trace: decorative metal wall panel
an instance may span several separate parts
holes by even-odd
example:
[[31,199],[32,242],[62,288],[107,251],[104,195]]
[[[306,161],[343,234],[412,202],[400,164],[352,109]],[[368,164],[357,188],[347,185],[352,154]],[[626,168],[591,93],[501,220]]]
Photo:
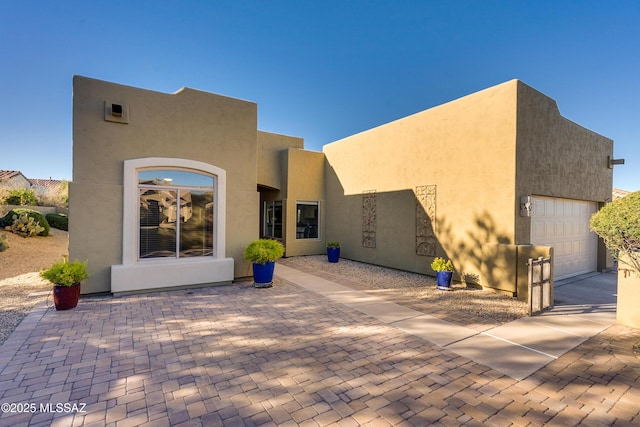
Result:
[[436,256],[436,245],[437,241],[435,232],[436,222],[436,197],[437,193],[436,189],[436,185],[417,186],[415,190],[416,200],[416,254],[427,256]]
[[376,248],[376,195],[375,191],[367,191],[363,193],[362,200],[362,246],[368,248]]

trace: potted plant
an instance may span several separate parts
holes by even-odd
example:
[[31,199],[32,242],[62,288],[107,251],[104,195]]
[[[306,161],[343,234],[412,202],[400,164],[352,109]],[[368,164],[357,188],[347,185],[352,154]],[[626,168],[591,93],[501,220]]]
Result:
[[65,259],[54,264],[49,268],[41,271],[40,275],[54,284],[53,297],[56,310],[68,310],[76,307],[77,305],[80,293],[81,281],[89,277],[87,270],[87,261],[81,262],[79,261],[69,262]]
[[337,263],[339,259],[340,253],[340,243],[336,241],[328,241],[326,247],[327,245],[327,251],[328,261],[331,263]]
[[441,257],[436,257],[432,263],[431,267],[436,273],[437,285],[437,289],[442,290],[451,290],[451,285],[452,275],[454,270],[453,266],[450,260],[446,260]]
[[285,251],[285,247],[279,241],[270,239],[260,239],[252,242],[246,247],[244,254],[244,258],[253,263],[254,286],[257,288],[267,288],[272,286],[275,261],[283,256]]

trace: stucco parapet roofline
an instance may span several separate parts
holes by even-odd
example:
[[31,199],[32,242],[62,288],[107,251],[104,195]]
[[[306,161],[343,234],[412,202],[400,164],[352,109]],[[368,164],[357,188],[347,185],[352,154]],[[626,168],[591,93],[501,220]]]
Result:
[[139,87],[97,79],[80,75],[73,75],[74,85],[76,81],[83,80],[97,82],[111,86],[116,86],[133,90],[138,91],[150,92],[163,95],[172,96],[178,95],[187,96],[193,94],[199,94],[205,96],[218,97],[241,102],[254,104],[257,108],[257,102],[227,95],[220,94],[209,91],[184,86],[173,92],[168,92],[152,89]]
[[203,90],[185,86],[172,93],[167,94],[169,95],[180,96],[192,96],[190,95],[203,96],[215,97],[224,98],[230,100],[253,104],[257,106],[257,102],[221,94]]

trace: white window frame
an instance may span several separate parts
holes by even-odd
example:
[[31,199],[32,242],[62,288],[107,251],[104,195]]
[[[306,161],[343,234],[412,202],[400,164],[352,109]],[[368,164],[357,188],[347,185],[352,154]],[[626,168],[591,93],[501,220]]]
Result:
[[139,259],[139,196],[138,171],[153,169],[165,169],[182,170],[214,176],[214,218],[213,227],[214,231],[213,246],[214,259],[224,257],[225,251],[225,246],[226,202],[226,171],[218,167],[201,162],[183,159],[157,158],[145,158],[141,159],[125,160],[124,185],[123,192],[124,196],[123,217],[123,264],[134,264],[138,262],[145,262],[162,261],[162,259]]
[[[111,291],[116,293],[209,283],[231,283],[234,277],[234,259],[226,257],[225,241],[226,237],[226,170],[206,163],[186,159],[150,157],[124,160],[123,193],[122,264],[111,266]],[[215,176],[214,185],[214,257],[159,258],[151,260],[146,259],[138,261],[139,241],[139,200],[138,171],[147,169],[177,169],[191,171]]]

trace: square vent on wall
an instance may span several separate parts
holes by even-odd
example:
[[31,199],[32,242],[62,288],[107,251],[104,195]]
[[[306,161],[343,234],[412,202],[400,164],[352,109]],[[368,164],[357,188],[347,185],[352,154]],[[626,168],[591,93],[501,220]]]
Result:
[[120,102],[110,101],[105,101],[104,106],[104,120],[106,121],[124,124],[129,124],[129,105]]

